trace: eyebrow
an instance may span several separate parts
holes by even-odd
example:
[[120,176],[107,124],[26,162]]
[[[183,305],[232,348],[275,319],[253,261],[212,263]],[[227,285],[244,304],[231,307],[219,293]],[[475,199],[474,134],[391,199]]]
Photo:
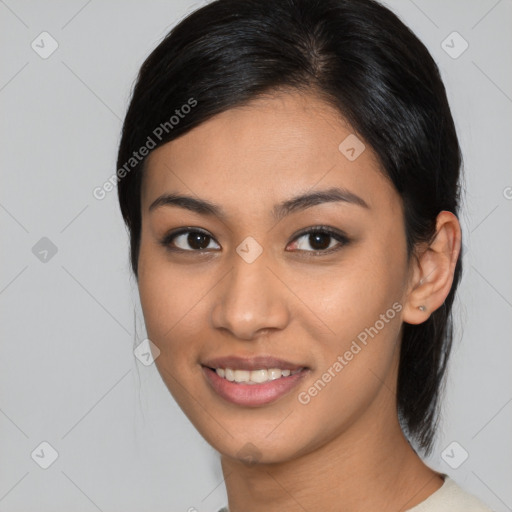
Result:
[[[309,208],[316,205],[332,202],[341,202],[356,205],[366,209],[370,209],[367,203],[359,196],[345,189],[334,187],[328,189],[299,195],[274,206],[272,212],[273,216],[277,221],[292,213]],[[165,206],[176,206],[203,215],[216,216],[220,218],[227,218],[226,212],[221,206],[204,199],[200,199],[186,195],[171,193],[165,193],[153,201],[149,207],[150,212],[158,208]]]

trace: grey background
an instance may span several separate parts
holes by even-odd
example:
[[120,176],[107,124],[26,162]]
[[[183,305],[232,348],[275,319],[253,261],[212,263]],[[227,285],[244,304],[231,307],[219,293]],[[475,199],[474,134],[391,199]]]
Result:
[[[91,193],[115,172],[115,159],[121,124],[135,75],[147,54],[179,19],[204,2],[95,0],[51,1],[0,0],[0,125],[2,186],[0,190],[0,219],[3,239],[0,272],[1,350],[0,371],[0,512],[29,511],[187,511],[190,507],[211,512],[226,501],[217,453],[205,443],[177,406],[161,380],[154,365],[144,366],[134,357],[133,348],[145,338],[135,285],[128,268],[128,241],[118,208],[115,190],[100,202]],[[387,3],[419,35],[441,67],[464,151],[467,191],[462,221],[466,245],[465,270],[456,309],[457,337],[451,363],[442,427],[434,454],[427,462],[452,476],[461,486],[480,497],[496,511],[512,510],[512,391],[510,334],[512,327],[512,246],[510,232],[512,213],[512,175],[510,171],[512,131],[512,0],[394,0]],[[455,60],[440,45],[455,30],[469,43],[469,48]],[[31,48],[33,40],[48,51],[50,41],[41,44],[39,34],[46,30],[58,42],[58,49],[45,60]],[[58,453],[58,458],[45,470],[37,464],[52,454],[39,444],[46,440]],[[48,245],[49,238],[58,252],[41,253]],[[452,467],[463,455],[466,450],[470,456],[457,468]],[[461,41],[451,39],[445,43],[459,50]]]

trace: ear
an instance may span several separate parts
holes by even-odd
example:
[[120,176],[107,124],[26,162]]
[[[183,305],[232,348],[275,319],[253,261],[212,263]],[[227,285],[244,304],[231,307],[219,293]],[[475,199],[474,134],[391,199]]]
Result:
[[412,266],[408,292],[403,314],[403,321],[412,324],[420,324],[427,320],[433,312],[443,304],[451,288],[456,264],[460,253],[461,243],[461,231],[459,221],[453,213],[446,211],[441,211],[438,215],[436,221],[436,234],[432,242],[426,246],[417,248],[416,256],[411,262]]

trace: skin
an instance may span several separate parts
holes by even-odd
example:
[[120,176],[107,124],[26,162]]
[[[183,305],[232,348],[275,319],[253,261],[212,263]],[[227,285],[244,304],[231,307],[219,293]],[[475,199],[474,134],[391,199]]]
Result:
[[[231,512],[299,510],[352,511],[369,510],[404,511],[425,500],[443,484],[441,476],[424,464],[408,443],[399,426],[396,411],[396,385],[402,322],[420,323],[441,306],[450,289],[460,248],[460,227],[455,215],[442,211],[437,218],[437,235],[430,246],[419,247],[416,256],[408,260],[401,198],[382,172],[377,158],[368,145],[356,160],[350,162],[337,147],[353,130],[334,109],[313,95],[280,92],[218,115],[175,140],[153,151],[148,158],[142,189],[142,224],[138,283],[148,336],[161,351],[155,363],[171,394],[204,438],[220,453]],[[310,368],[306,376],[294,390],[269,405],[245,408],[225,401],[210,386],[202,373],[201,360],[230,355],[272,355]],[[371,326],[397,302],[403,307],[306,406],[299,402],[298,394],[308,390],[366,328]],[[271,214],[274,205],[299,194],[340,187],[362,198],[369,208],[347,202],[326,202],[295,211],[277,221]],[[222,207],[226,217],[200,214],[174,205],[148,209],[161,194],[173,192],[208,200]],[[346,245],[327,237],[326,245],[340,250],[318,255],[308,236],[293,236],[301,230],[320,224],[344,231],[350,240]],[[182,227],[197,228],[209,233],[202,252],[189,245],[185,235],[171,242],[183,252],[173,252],[159,243],[167,233]],[[248,235],[254,238],[264,251],[253,263],[247,263],[235,250]],[[249,449],[256,463],[249,464],[243,459]]]

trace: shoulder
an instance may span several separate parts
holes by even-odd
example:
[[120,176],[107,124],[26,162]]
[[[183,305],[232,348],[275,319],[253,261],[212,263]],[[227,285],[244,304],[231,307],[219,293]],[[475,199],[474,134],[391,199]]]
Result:
[[444,484],[423,502],[408,510],[407,512],[491,512],[493,511],[475,496],[469,493],[462,488],[453,480],[448,475],[444,475]]

